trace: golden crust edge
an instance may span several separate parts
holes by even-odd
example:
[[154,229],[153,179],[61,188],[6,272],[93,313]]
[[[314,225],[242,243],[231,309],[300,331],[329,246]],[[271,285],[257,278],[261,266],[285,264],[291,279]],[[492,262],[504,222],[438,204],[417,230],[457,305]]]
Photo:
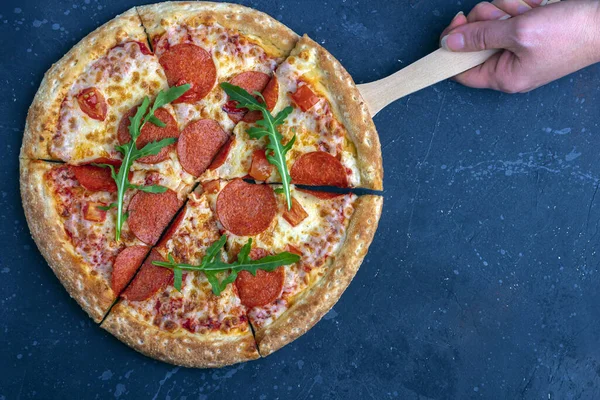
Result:
[[212,340],[198,335],[185,332],[174,334],[164,331],[153,325],[143,322],[127,310],[126,306],[120,302],[115,305],[101,325],[101,327],[130,347],[147,356],[165,362],[176,365],[193,368],[217,368],[257,359],[260,357],[255,341],[249,326],[247,331],[238,336],[238,340]]
[[317,54],[317,63],[316,67],[321,76],[321,82],[332,98],[332,106],[336,115],[340,118],[357,150],[357,160],[361,177],[360,187],[376,190],[383,190],[383,167],[380,141],[375,125],[365,102],[352,77],[335,57],[324,48],[305,34],[299,41],[292,55],[297,54],[307,48],[314,49]]
[[44,181],[44,173],[56,165],[46,162],[20,159],[20,188],[24,212],[32,236],[38,248],[54,273],[66,289],[69,294],[89,315],[96,322],[100,322],[113,303],[116,297],[109,283],[102,279],[100,275],[91,275],[83,260],[77,255],[69,241],[60,222],[60,217],[57,213],[53,197]]
[[263,47],[274,47],[278,52],[277,56],[285,57],[291,52],[299,38],[297,34],[280,22],[263,12],[237,4],[197,1],[199,2],[174,1],[172,2],[164,2],[137,7],[141,20],[150,38],[164,34],[166,26],[185,23],[196,25],[214,20],[226,28],[238,30],[244,34],[258,39]]
[[52,155],[49,146],[57,127],[61,104],[69,89],[88,65],[106,54],[112,47],[130,40],[146,42],[147,38],[136,10],[132,8],[110,20],[87,35],[67,52],[59,61],[53,64],[45,74],[30,106],[26,120],[23,142],[20,152],[20,158],[53,160],[58,158]]
[[351,218],[346,235],[346,238],[335,259],[329,267],[329,271],[316,285],[303,295],[292,307],[287,310],[270,326],[255,332],[255,336],[261,356],[265,357],[269,355],[295,340],[307,332],[335,305],[351,282],[361,265],[375,234],[382,211],[383,197],[374,195],[367,195],[357,198],[355,205],[355,210]]

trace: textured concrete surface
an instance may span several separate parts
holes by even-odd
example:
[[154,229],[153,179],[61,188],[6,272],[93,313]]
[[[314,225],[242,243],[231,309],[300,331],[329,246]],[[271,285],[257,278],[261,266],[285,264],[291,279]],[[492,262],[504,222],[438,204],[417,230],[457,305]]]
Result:
[[[448,81],[399,101],[376,117],[385,159],[385,207],[381,225],[369,255],[350,288],[324,320],[302,338],[266,359],[219,370],[188,370],[153,361],[133,351],[93,324],[63,289],[31,241],[18,194],[18,156],[25,114],[45,70],[90,30],[137,3],[130,0],[19,1],[4,0],[0,6],[0,35],[2,42],[0,117],[0,180],[0,399],[56,398],[249,399],[521,399],[600,399],[600,293],[599,289],[600,169],[598,150],[600,142],[600,68],[596,66],[523,96],[467,89]],[[470,9],[476,1],[413,0],[329,1],[264,0],[243,2],[275,16],[301,34],[306,32],[337,56],[359,83],[384,77],[435,49],[439,32],[457,11]]]

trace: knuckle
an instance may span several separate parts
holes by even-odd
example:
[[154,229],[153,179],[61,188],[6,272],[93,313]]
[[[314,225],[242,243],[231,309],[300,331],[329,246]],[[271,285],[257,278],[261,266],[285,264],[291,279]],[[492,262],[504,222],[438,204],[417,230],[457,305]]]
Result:
[[513,35],[513,39],[516,44],[526,46],[531,40],[531,34],[532,30],[529,22],[524,18],[522,19],[516,19],[514,24]]
[[486,49],[486,31],[480,27],[473,32],[472,39],[472,44],[474,48],[478,50],[482,50]]

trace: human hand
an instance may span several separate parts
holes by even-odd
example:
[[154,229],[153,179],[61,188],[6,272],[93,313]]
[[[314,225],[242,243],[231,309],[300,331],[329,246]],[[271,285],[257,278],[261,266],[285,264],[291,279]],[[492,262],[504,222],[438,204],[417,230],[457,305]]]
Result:
[[444,49],[457,52],[476,51],[488,49],[502,49],[483,64],[455,77],[458,82],[474,88],[488,88],[510,93],[527,92],[590,65],[600,61],[600,3],[596,0],[572,0],[542,7],[537,6],[546,1],[536,0],[496,0],[492,3],[484,2],[477,5],[468,16],[459,13],[442,34],[441,44]]

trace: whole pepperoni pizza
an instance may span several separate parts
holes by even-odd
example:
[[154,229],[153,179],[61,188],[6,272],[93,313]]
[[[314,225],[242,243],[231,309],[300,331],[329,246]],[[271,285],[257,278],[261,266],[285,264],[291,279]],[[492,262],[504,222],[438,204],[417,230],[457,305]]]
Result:
[[139,352],[164,361],[189,367],[217,367],[267,356],[305,333],[336,303],[356,273],[374,237],[382,207],[382,196],[355,194],[352,188],[382,189],[382,162],[378,135],[366,107],[350,76],[333,56],[307,36],[301,37],[266,14],[234,4],[199,2],[169,2],[133,8],[89,34],[46,73],[28,114],[20,158],[21,190],[27,220],[37,246],[67,290],[96,323]]

